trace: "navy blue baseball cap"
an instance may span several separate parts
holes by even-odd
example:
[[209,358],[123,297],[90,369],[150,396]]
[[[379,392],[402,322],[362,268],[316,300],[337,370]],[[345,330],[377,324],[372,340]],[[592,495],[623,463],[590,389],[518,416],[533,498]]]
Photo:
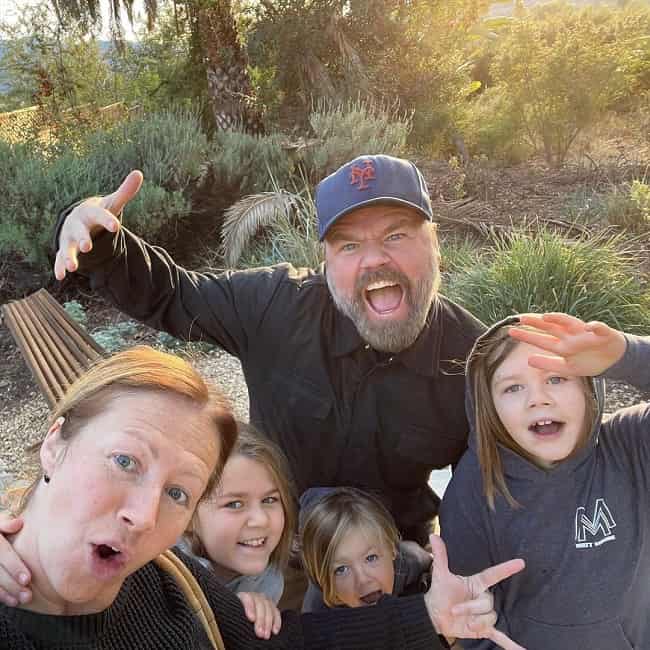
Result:
[[330,227],[339,219],[354,210],[366,206],[377,204],[393,204],[407,206],[417,210],[426,220],[433,221],[431,201],[424,178],[415,165],[410,161],[386,155],[362,155],[347,163],[320,182],[316,189],[315,201],[318,220],[319,238],[322,241]]

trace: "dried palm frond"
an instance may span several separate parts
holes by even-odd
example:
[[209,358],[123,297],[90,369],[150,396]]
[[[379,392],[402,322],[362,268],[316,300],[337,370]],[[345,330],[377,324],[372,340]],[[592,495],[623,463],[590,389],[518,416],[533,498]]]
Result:
[[295,201],[295,197],[289,193],[282,191],[268,192],[245,196],[226,210],[222,229],[223,239],[223,256],[228,267],[232,268],[236,266],[243,253],[253,240],[260,229],[271,225],[279,215],[288,215]]

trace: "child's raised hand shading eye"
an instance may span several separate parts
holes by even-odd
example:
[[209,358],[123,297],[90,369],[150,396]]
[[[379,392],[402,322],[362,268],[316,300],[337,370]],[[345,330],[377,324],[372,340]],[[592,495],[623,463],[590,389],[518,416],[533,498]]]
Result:
[[281,628],[281,615],[279,610],[272,600],[262,593],[248,592],[241,592],[237,594],[244,607],[247,618],[254,624],[255,633],[258,638],[269,639],[272,634],[278,634]]

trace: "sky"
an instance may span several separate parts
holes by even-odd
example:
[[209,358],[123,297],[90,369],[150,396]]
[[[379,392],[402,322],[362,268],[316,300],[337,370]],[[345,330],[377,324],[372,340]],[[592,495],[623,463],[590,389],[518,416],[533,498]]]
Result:
[[[19,12],[19,8],[28,5],[37,5],[41,0],[0,0],[0,22],[14,22]],[[109,0],[100,0],[102,12],[102,22],[103,28],[99,38],[106,40],[110,39],[108,14]],[[134,20],[144,22],[144,8],[142,0],[135,0],[134,5]],[[122,22],[124,27],[126,38],[130,40],[135,38],[129,21],[124,13]]]

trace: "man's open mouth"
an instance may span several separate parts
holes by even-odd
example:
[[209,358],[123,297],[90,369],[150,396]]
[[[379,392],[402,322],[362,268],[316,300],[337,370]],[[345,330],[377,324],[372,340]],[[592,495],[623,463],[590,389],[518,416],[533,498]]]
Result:
[[375,605],[380,599],[383,595],[383,590],[376,590],[360,597],[360,600],[367,605]]
[[549,419],[543,419],[532,423],[529,427],[529,431],[539,436],[547,436],[559,433],[564,425],[564,422],[557,421]]
[[400,283],[386,280],[371,282],[366,288],[364,292],[364,296],[367,303],[375,313],[382,315],[388,314],[396,310],[400,305],[403,299],[404,293],[403,289]]

